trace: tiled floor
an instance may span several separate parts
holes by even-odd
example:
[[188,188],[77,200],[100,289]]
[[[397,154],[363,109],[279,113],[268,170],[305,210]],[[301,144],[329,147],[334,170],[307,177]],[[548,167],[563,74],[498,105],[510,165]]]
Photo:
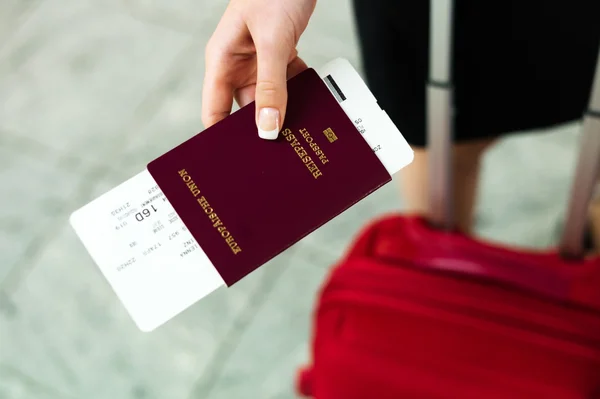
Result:
[[[306,359],[310,317],[314,295],[329,267],[361,225],[377,214],[402,208],[395,187],[391,184],[319,230],[228,291],[220,290],[150,335],[137,330],[67,224],[68,213],[145,167],[146,162],[200,130],[200,94],[203,70],[203,48],[225,6],[226,0],[175,0],[160,2],[145,0],[3,0],[0,8],[0,399],[221,398],[292,398],[292,376],[296,366]],[[484,163],[477,229],[486,239],[542,247],[554,244],[573,168],[578,138],[576,124],[548,132],[505,139],[490,151]],[[340,55],[359,65],[349,3],[345,0],[322,0],[299,48],[308,64],[317,66]]]

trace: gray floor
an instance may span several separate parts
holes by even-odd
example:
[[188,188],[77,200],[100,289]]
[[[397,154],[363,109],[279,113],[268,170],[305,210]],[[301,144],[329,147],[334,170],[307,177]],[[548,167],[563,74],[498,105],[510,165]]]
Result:
[[[141,398],[292,398],[292,378],[295,368],[306,359],[311,309],[316,291],[328,269],[358,228],[372,216],[403,207],[392,184],[347,212],[229,290],[218,292],[151,334],[139,333],[66,223],[70,212],[143,168],[145,163],[200,130],[200,97],[203,69],[203,48],[227,1],[223,0],[102,0],[1,0],[0,13],[0,398],[54,399]],[[555,243],[575,158],[578,125],[571,125],[539,134],[526,134],[504,140],[491,150],[485,161],[478,216],[478,232],[488,239],[534,247],[547,247]],[[299,49],[309,64],[316,66],[340,55],[360,64],[347,0],[322,0]]]

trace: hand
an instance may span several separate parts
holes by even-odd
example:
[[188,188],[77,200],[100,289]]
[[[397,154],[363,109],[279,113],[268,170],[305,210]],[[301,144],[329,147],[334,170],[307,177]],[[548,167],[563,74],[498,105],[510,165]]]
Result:
[[241,108],[251,102],[256,101],[256,120],[259,136],[265,139],[276,139],[285,117],[287,101],[287,80],[307,68],[306,64],[298,57],[296,46],[307,25],[316,5],[316,0],[231,0],[231,1],[206,48],[206,69],[203,92],[202,119],[205,127],[210,127],[230,114],[234,97]]

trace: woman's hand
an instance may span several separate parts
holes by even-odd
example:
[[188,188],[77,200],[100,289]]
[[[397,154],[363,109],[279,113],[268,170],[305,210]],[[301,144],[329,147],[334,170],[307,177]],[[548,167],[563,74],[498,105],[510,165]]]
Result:
[[287,79],[306,69],[306,65],[297,55],[296,46],[301,35],[305,30],[316,4],[316,0],[231,0],[231,1],[206,48],[206,70],[203,91],[202,119],[205,126],[209,127],[230,114],[234,97],[241,107],[256,100],[256,120],[259,136],[265,139],[276,139],[281,128],[285,116],[287,101]]

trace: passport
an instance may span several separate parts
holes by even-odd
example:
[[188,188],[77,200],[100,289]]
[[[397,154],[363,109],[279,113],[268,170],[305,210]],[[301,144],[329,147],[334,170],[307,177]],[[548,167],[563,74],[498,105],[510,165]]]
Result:
[[288,81],[288,105],[285,120],[278,139],[274,141],[263,140],[256,135],[254,102],[147,164],[148,170],[189,231],[227,285],[232,285],[316,229],[391,180],[390,174],[340,106],[336,98],[314,69],[308,69]]
[[244,107],[214,126],[196,135],[162,156],[152,161],[140,172],[72,213],[70,223],[89,254],[139,329],[150,332],[218,289],[225,289],[390,180],[391,176],[413,161],[412,150],[358,73],[346,59],[335,59],[317,69],[304,72],[288,82],[288,113],[278,141],[267,141],[259,138],[256,130],[253,104]]

